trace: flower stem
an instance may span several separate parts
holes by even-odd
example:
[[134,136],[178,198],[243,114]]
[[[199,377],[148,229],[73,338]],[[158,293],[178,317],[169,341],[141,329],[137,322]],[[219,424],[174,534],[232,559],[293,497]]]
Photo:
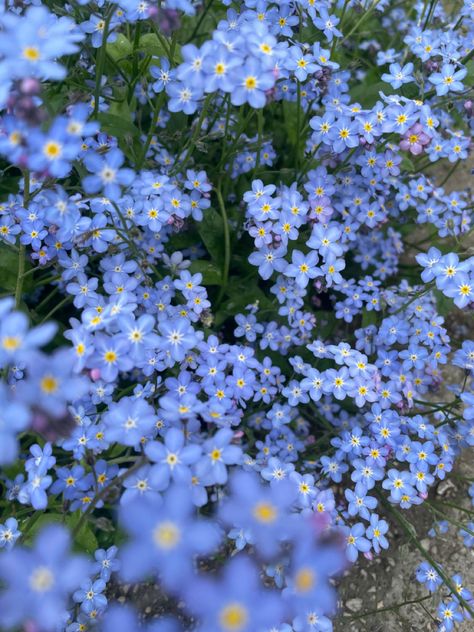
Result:
[[[18,266],[15,293],[15,305],[18,310],[21,300],[25,269],[25,246],[21,243],[19,244],[18,259]],[[28,206],[30,195],[30,175],[28,170],[24,171],[23,203],[24,209],[28,208]]]
[[231,252],[230,251],[230,234],[227,214],[221,188],[221,179],[220,177],[216,189],[216,194],[221,215],[223,221],[225,253],[224,254],[224,263],[222,273],[222,282],[216,304],[216,308],[220,305],[227,286],[229,273]]

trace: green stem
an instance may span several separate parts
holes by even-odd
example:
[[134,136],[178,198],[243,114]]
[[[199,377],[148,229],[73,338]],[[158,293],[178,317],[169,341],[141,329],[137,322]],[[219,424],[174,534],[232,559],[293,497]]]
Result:
[[156,106],[154,110],[148,133],[144,144],[142,152],[137,162],[137,170],[141,169],[146,158],[146,155],[150,146],[153,135],[157,124],[159,113],[164,104],[165,94],[163,91],[157,101]]
[[211,8],[215,0],[210,0],[210,1],[205,7],[196,25],[186,43],[188,43],[194,41],[205,18],[207,14]]
[[189,160],[193,152],[200,132],[205,118],[207,113],[210,102],[212,98],[212,94],[208,94],[205,100],[202,108],[201,113],[191,138],[189,142],[183,151],[186,151],[185,155],[182,161],[177,161],[175,169],[170,173],[175,174],[178,170],[183,171]]
[[406,519],[399,510],[392,506],[381,493],[377,493],[382,503],[395,518],[405,533],[414,544],[421,554],[439,575],[451,592],[467,611],[472,616],[474,616],[474,611],[468,602],[460,595],[458,593],[454,584],[451,579],[436,562],[421,544],[416,534],[414,527]]
[[406,308],[407,307],[419,298],[430,291],[434,285],[434,282],[429,282],[427,286],[422,290],[421,291],[416,293],[411,299],[402,305],[399,309],[392,313],[392,315],[396,315],[401,312],[405,310]]
[[295,167],[298,171],[300,156],[300,140],[301,134],[300,130],[301,114],[301,85],[299,80],[297,80],[297,100],[296,123],[296,145],[295,149],[296,153],[295,160]]
[[112,18],[114,11],[112,8],[107,15],[105,21],[102,39],[101,47],[100,47],[97,59],[96,76],[96,81],[94,95],[94,108],[92,117],[96,119],[99,111],[99,103],[101,88],[101,82],[106,56],[106,47],[110,22]]
[[355,25],[349,32],[348,34],[344,36],[344,37],[340,43],[341,46],[359,27],[369,16],[380,2],[380,0],[375,0],[372,4],[368,9],[361,17]]
[[155,25],[153,21],[152,20],[153,27],[156,35],[160,43],[165,51],[169,61],[172,63],[171,53],[170,51],[170,47],[167,40],[163,37],[156,25]]
[[443,500],[440,504],[444,507],[445,506],[461,511],[471,516],[474,516],[474,512],[456,504],[448,502]]
[[[341,13],[339,20],[339,29],[342,33],[342,29],[343,19],[344,18],[349,0],[345,0]],[[330,52],[330,59],[332,59],[334,54],[335,50],[338,40],[338,38],[334,37],[333,40]]]
[[361,614],[347,618],[344,617],[342,620],[349,621],[353,621],[361,619],[372,615],[394,610],[409,605],[423,602],[431,598],[431,595],[426,595],[424,597],[399,603],[365,612]]
[[430,7],[425,21],[423,27],[423,31],[426,29],[429,22],[436,6],[438,0],[431,0]]
[[470,535],[474,537],[474,532],[468,527],[457,520],[446,514],[447,513],[439,509],[429,501],[425,501],[426,503],[434,513],[443,518],[458,528],[463,530]]
[[230,251],[230,235],[228,218],[221,189],[221,179],[220,177],[216,189],[216,194],[221,215],[223,221],[225,254],[224,259],[224,263],[222,273],[222,282],[216,304],[216,310],[221,302],[227,287],[229,273],[231,252]]
[[120,485],[136,471],[146,463],[145,457],[141,456],[127,471],[113,479],[109,485],[105,486],[93,499],[78,521],[72,532],[73,539],[77,535],[88,518],[95,508],[98,502],[107,496],[111,489],[119,485]]
[[461,162],[461,160],[457,160],[452,166],[448,172],[445,177],[438,186],[441,187],[448,181],[458,167]]
[[263,140],[263,131],[264,123],[263,112],[263,108],[260,108],[257,112],[258,136],[258,142],[255,171],[259,168],[260,164],[261,156],[261,152]]
[[68,295],[53,308],[50,311],[42,320],[40,324],[41,324],[47,321],[60,309],[69,302],[71,301],[72,297]]
[[[20,305],[23,286],[25,267],[25,246],[20,243],[18,253],[18,265],[17,278],[15,292],[15,305],[18,310]],[[28,208],[28,205],[30,197],[30,175],[28,170],[24,170],[23,205],[25,209]]]
[[139,60],[138,56],[137,51],[139,45],[141,32],[141,22],[137,22],[134,35],[133,48],[132,76],[134,79],[134,81],[130,83],[128,91],[127,100],[130,103],[133,97],[134,88],[139,77],[138,68],[138,64]]

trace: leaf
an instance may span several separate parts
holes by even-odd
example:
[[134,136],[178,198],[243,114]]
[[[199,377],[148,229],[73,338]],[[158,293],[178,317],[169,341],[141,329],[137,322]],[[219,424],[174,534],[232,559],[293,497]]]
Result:
[[[76,545],[82,550],[88,553],[93,553],[98,547],[98,543],[90,523],[86,520],[74,538],[74,544]],[[82,511],[76,511],[76,512],[67,516],[66,521],[68,528],[72,531],[82,518]]]
[[293,102],[283,101],[284,125],[286,133],[286,138],[291,145],[296,145],[297,135],[297,104]]
[[[48,512],[50,513],[45,513],[33,515],[34,524],[28,529],[26,529],[24,539],[25,544],[31,544],[42,529],[48,525],[55,524],[63,525],[63,515],[55,512]],[[25,521],[21,526],[21,531],[28,525],[28,521]]]
[[201,260],[194,260],[191,264],[189,270],[194,274],[201,273],[203,278],[202,285],[221,285],[222,281],[222,276],[221,271],[216,265],[209,261]]
[[[82,517],[82,511],[78,511],[67,515],[53,512],[41,514],[36,520],[28,534],[25,542],[29,543],[34,540],[39,531],[44,527],[51,524],[58,524],[66,526],[71,533]],[[98,547],[98,543],[93,531],[90,523],[86,520],[81,528],[74,538],[74,545],[81,550],[88,553],[93,553]]]
[[378,313],[374,310],[369,311],[365,309],[364,309],[362,313],[362,327],[364,328],[370,326],[368,325],[376,324],[378,320]]
[[441,291],[437,289],[433,289],[432,291],[435,297],[437,310],[439,315],[443,316],[443,317],[450,313],[455,307],[453,301],[448,297],[444,295]]
[[[152,56],[161,57],[168,57],[168,51],[163,46],[158,37],[155,33],[148,33],[141,36],[138,47],[138,50]],[[181,58],[180,51],[180,47],[176,46],[173,58],[174,63],[179,63]]]
[[214,262],[220,270],[223,264],[225,251],[224,238],[224,227],[222,218],[213,208],[209,208],[204,214],[203,219],[200,223],[198,229],[199,234]]
[[401,168],[402,166],[403,171],[407,171],[413,173],[415,170],[415,166],[413,162],[407,156],[403,156],[401,163]]
[[467,70],[467,74],[464,81],[466,85],[471,85],[474,80],[474,59],[471,59],[465,66]]
[[[127,118],[111,112],[99,114],[98,119],[101,125],[101,128],[107,133],[113,136],[120,138],[130,135],[139,137],[140,133],[138,129],[131,121],[129,115]],[[111,111],[116,104],[115,102],[111,107]],[[118,110],[117,106],[114,110]]]
[[244,311],[247,305],[256,303],[258,302],[259,309],[267,313],[272,312],[276,312],[275,306],[262,290],[253,283],[244,283],[241,278],[236,277],[232,277],[227,285],[226,294],[230,297],[221,306],[215,317],[215,321],[217,326],[221,324],[230,316],[235,315]]
[[114,41],[106,44],[106,51],[109,56],[117,63],[127,57],[133,53],[133,49],[132,45],[128,39],[124,34],[119,33]]
[[19,176],[5,176],[3,170],[0,174],[1,178],[0,179],[0,195],[3,197],[4,194],[17,193],[18,191]]
[[[16,287],[19,263],[19,256],[17,252],[4,243],[0,242],[0,289],[9,292],[14,292]],[[29,288],[32,282],[31,275],[24,280],[23,287],[23,291]],[[28,271],[31,267],[27,260],[25,263],[24,272]]]

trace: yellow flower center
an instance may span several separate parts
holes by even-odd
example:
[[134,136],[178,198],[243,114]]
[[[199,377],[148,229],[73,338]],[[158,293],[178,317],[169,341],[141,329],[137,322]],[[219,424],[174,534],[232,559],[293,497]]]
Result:
[[236,602],[229,604],[222,609],[219,614],[219,622],[222,629],[233,632],[237,632],[245,627],[248,621],[248,610],[241,604]]
[[176,524],[170,521],[165,521],[158,524],[153,533],[153,539],[155,543],[159,548],[167,550],[174,548],[179,542],[181,538],[181,533]]
[[58,382],[56,378],[49,374],[43,377],[40,384],[42,391],[47,394],[51,394],[55,393],[58,389]]
[[277,510],[271,503],[262,501],[256,504],[253,510],[253,515],[259,522],[268,524],[272,523],[276,520],[277,516]]

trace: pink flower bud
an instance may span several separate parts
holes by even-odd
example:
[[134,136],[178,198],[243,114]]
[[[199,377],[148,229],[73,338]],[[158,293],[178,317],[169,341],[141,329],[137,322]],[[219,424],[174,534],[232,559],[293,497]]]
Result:
[[93,381],[96,381],[100,379],[101,375],[100,369],[98,368],[94,368],[90,370],[90,376]]

